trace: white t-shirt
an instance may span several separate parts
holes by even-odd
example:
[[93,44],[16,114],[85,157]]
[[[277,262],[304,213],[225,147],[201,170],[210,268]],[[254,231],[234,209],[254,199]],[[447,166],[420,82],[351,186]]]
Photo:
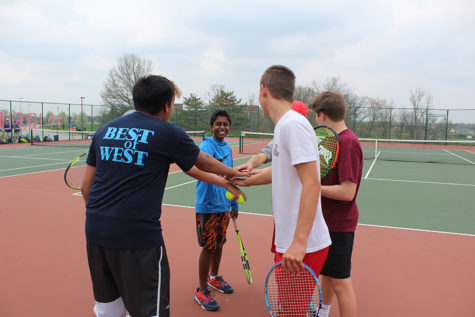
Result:
[[[298,218],[302,186],[295,165],[309,162],[316,161],[318,173],[319,173],[319,159],[316,135],[313,128],[305,117],[293,111],[288,111],[277,123],[274,130],[274,137],[272,171],[272,201],[275,226],[275,244],[277,252],[284,253],[290,246],[293,240]],[[319,194],[316,216],[308,239],[306,253],[313,253],[330,245],[331,241],[328,230],[322,214],[321,205],[321,198]]]

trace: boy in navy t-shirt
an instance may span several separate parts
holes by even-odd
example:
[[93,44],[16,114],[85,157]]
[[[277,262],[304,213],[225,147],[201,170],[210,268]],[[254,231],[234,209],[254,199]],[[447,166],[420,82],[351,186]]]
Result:
[[236,194],[242,193],[235,187],[228,185],[222,177],[204,172],[208,172],[231,177],[237,176],[235,170],[219,162],[200,150],[182,129],[167,122],[172,113],[176,91],[174,84],[164,77],[151,75],[138,80],[133,89],[133,99],[136,112],[111,121],[99,129],[94,135],[88,156],[86,170],[81,190],[86,204],[86,234],[88,259],[96,305],[94,309],[97,316],[124,316],[127,309],[132,316],[169,316],[169,267],[163,240],[160,220],[162,200],[170,164],[175,163],[188,174],[194,165],[197,171],[192,175],[208,182],[225,187]]
[[[195,302],[202,306],[205,310],[214,311],[219,309],[218,303],[214,300],[208,287],[219,291],[228,294],[233,292],[233,288],[218,274],[222,253],[222,248],[226,240],[226,233],[230,217],[237,217],[238,209],[238,205],[235,200],[232,202],[225,197],[226,190],[221,187],[201,181],[198,181],[196,188],[196,221],[198,242],[202,250],[199,259],[199,278],[200,286],[197,290],[194,297]],[[232,151],[230,147],[223,139],[228,135],[231,124],[231,119],[227,112],[223,110],[217,110],[212,115],[210,119],[210,127],[213,137],[205,138],[200,145],[200,149],[228,166],[233,167],[233,162]]]

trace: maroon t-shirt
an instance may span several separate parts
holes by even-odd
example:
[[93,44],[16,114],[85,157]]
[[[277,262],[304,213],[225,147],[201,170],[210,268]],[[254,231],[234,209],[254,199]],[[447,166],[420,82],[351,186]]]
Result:
[[350,129],[346,129],[338,134],[340,143],[340,149],[339,158],[335,170],[324,180],[323,185],[336,185],[346,180],[350,180],[357,185],[355,196],[351,202],[330,199],[322,197],[322,209],[324,217],[330,232],[351,232],[355,231],[359,214],[356,199],[362,174],[363,162],[363,155],[360,143],[356,135]]

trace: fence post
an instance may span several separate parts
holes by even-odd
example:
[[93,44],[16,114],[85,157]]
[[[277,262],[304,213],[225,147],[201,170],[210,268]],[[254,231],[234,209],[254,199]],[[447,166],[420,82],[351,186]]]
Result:
[[12,141],[13,144],[13,119],[12,104],[12,100],[10,100],[10,137]]
[[449,109],[447,109],[446,112],[446,121],[445,136],[446,141],[448,138],[448,132],[449,116]]
[[260,132],[260,108],[257,108],[257,132]]
[[91,103],[91,120],[90,118],[91,122],[91,131],[95,131],[93,129],[93,120],[94,122],[93,117],[93,106]]
[[428,132],[428,127],[429,119],[428,121],[429,115],[429,110],[430,109],[426,108],[426,115],[425,130],[424,140],[427,140]]
[[388,135],[389,133],[388,138],[391,139],[392,122],[392,110],[394,109],[390,108],[389,128]]
[[44,126],[43,128],[44,124],[44,104],[42,101],[41,106],[41,125],[42,139],[43,141],[44,135]]
[[[72,131],[71,130],[71,104],[68,104],[68,131]],[[68,133],[69,135],[69,140],[71,140],[71,134],[70,132]]]

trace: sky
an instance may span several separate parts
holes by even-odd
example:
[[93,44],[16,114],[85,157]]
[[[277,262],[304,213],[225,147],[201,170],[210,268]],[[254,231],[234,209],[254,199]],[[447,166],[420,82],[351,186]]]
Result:
[[321,83],[331,77],[337,77],[358,95],[389,100],[396,107],[409,107],[410,90],[422,89],[432,96],[434,108],[475,108],[475,2],[471,0],[429,0],[291,1],[230,0],[226,1],[93,0],[0,0],[0,99],[80,103],[80,97],[85,97],[84,103],[102,104],[100,94],[110,69],[116,65],[119,57],[125,54],[133,54],[153,61],[153,73],[165,76],[175,81],[186,98],[192,92],[205,100],[214,84],[222,85],[244,101],[252,99],[257,103],[260,77],[267,67],[277,64],[286,65],[295,72],[297,85],[306,86],[314,82]]

